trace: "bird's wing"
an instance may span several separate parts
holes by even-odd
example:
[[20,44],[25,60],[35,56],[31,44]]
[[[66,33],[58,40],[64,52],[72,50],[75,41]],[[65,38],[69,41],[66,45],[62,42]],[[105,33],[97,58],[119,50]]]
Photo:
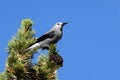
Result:
[[51,38],[54,36],[54,31],[50,31],[52,32],[49,32],[43,35],[37,39],[38,40],[29,46],[29,47],[35,44],[36,43],[38,43],[46,39]]
[[52,38],[54,36],[54,32],[56,31],[53,31],[49,32],[45,34],[38,38],[36,42],[34,43],[37,43],[49,38]]

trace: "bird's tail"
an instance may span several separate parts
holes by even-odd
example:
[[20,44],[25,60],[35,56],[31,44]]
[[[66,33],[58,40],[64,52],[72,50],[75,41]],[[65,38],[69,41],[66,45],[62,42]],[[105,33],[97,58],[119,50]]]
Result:
[[31,51],[33,51],[40,48],[40,44],[38,43],[35,44],[29,47],[24,51],[25,53]]
[[26,49],[22,52],[25,53],[26,53],[32,50],[31,49],[30,47]]

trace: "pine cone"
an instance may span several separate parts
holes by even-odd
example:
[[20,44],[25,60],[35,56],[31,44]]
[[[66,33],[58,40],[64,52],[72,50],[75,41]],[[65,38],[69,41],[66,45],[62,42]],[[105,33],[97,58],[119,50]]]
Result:
[[54,52],[51,56],[50,54],[50,59],[49,57],[50,61],[52,61],[57,65],[58,65],[62,66],[63,64],[63,58],[56,52]]

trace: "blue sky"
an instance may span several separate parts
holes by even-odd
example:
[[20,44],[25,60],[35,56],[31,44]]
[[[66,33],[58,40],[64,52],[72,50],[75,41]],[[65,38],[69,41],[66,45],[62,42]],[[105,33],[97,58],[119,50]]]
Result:
[[5,50],[6,47],[8,42],[15,33],[17,32],[18,28],[20,28],[20,24],[22,19],[29,18],[33,20],[34,24],[33,28],[36,32],[36,37],[40,36],[52,27],[56,22],[60,21],[65,22],[67,21],[69,24],[65,26],[63,31],[64,33],[62,40],[57,44],[57,49],[59,50],[60,54],[64,59],[64,66],[58,70],[58,76],[59,80],[120,80],[120,1],[118,0],[18,0],[0,0],[0,24],[1,28],[0,33],[0,46],[1,44],[0,51],[0,72],[4,71],[5,67],[5,63],[7,58],[7,53]]

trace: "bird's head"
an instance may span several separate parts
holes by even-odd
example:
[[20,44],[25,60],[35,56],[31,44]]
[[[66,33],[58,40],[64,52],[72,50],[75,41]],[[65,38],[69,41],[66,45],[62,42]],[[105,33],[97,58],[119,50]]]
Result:
[[54,26],[54,28],[61,30],[63,29],[63,26],[67,24],[67,22],[61,23],[63,22],[57,22]]

